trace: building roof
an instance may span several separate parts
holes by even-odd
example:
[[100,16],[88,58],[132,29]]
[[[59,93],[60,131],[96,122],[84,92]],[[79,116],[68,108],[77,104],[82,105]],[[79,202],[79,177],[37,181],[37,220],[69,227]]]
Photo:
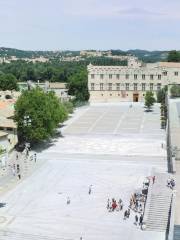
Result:
[[66,88],[67,84],[67,83],[54,82],[50,82],[49,84],[49,88],[52,89],[66,89],[67,87]]
[[3,128],[11,128],[16,129],[17,127],[16,123],[12,120],[12,119],[0,118],[0,127]]
[[0,131],[0,137],[3,137],[8,135],[9,134],[3,131]]
[[2,117],[9,118],[14,116],[14,101],[12,100],[2,100],[4,101],[0,101],[0,116]]
[[159,66],[161,67],[174,68],[180,68],[180,62],[159,62]]

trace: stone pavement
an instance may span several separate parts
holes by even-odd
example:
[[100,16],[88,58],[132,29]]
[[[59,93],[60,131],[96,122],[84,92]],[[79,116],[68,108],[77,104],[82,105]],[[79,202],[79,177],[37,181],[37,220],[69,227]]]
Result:
[[[42,239],[42,235],[46,239],[66,239],[79,240],[81,235],[86,240],[119,240],[123,235],[123,240],[131,240],[133,235],[133,240],[164,240],[164,233],[155,231],[141,231],[139,226],[134,225],[134,213],[132,212],[128,220],[123,220],[123,211],[108,212],[106,207],[108,198],[122,199],[124,203],[124,210],[128,208],[130,196],[133,192],[141,187],[145,177],[150,175],[154,166],[160,172],[167,171],[166,150],[161,147],[162,142],[165,143],[165,131],[160,128],[160,121],[159,108],[156,104],[152,113],[145,113],[142,104],[133,104],[132,113],[127,104],[111,105],[105,104],[101,106],[91,106],[87,108],[79,109],[74,113],[74,117],[65,123],[65,127],[63,133],[64,137],[55,139],[45,150],[40,149],[37,158],[45,164],[13,189],[2,196],[1,201],[6,203],[6,207],[0,208],[0,226],[2,239],[6,233],[7,239],[14,240],[19,239],[28,240],[32,238]],[[88,188],[92,184],[92,194],[88,195]],[[71,204],[67,205],[67,197],[71,198]],[[117,121],[119,117],[122,117],[121,121]]]
[[[34,155],[34,153],[33,152],[29,152],[29,156],[27,158],[25,154],[26,153],[21,153],[14,150],[14,151],[9,154],[9,159],[8,157],[7,163],[5,167],[1,168],[0,183],[0,195],[3,194],[11,189],[22,180],[32,173],[35,169],[36,167],[40,165],[40,163],[37,159],[36,164],[33,157]],[[17,165],[19,165],[19,174],[17,171]],[[14,171],[13,172],[13,167],[16,170]],[[20,180],[18,176],[20,173]],[[18,154],[18,158],[16,157]]]

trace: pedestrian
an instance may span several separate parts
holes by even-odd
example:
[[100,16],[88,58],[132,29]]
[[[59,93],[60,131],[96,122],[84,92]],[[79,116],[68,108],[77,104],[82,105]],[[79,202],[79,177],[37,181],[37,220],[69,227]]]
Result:
[[138,200],[136,200],[135,204],[135,208],[138,212],[139,203],[138,205]]
[[117,205],[116,201],[115,200],[112,204],[112,211],[114,211],[116,209]]
[[16,162],[18,159],[18,153],[16,153]]
[[139,212],[142,212],[142,204],[140,204],[139,207]]
[[171,188],[172,190],[175,186],[175,182],[174,179],[171,179],[170,184],[171,182]]
[[92,185],[90,185],[89,188],[88,194],[90,195],[92,191]]
[[171,179],[169,177],[167,180],[167,186],[170,187],[171,187]]
[[37,157],[36,152],[34,155],[34,160],[36,164]]
[[143,215],[141,213],[139,220],[139,224],[142,228],[143,219]]
[[20,168],[18,163],[16,167],[17,167],[17,173],[19,173],[20,172]]
[[21,178],[21,174],[19,172],[18,177],[20,181]]
[[125,210],[124,215],[124,220],[126,220],[127,216],[128,212],[127,214],[127,210]]
[[135,215],[135,225],[139,224],[138,223],[138,217],[139,216]]
[[70,203],[70,199],[71,198],[67,197],[67,205],[71,204]]
[[123,202],[121,202],[120,206],[120,210],[123,210]]
[[130,207],[127,211],[127,218],[129,218],[130,214]]
[[152,177],[153,183],[154,185],[155,182],[155,176]]
[[107,209],[111,208],[110,207],[110,200],[108,198],[107,205]]

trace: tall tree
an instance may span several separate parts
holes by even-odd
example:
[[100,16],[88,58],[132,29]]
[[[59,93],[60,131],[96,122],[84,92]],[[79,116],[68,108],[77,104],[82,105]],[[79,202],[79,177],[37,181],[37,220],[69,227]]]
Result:
[[0,90],[4,90],[2,91],[9,90],[17,90],[18,88],[17,81],[16,77],[12,74],[0,74]]
[[147,91],[145,97],[145,106],[149,112],[151,108],[154,104],[155,102],[155,100],[153,92],[149,91]]
[[29,91],[24,91],[18,100],[15,105],[15,120],[18,125],[18,133],[20,142],[24,141],[28,141],[33,143],[44,140],[48,138],[53,135],[55,129],[58,125],[60,123],[67,119],[67,112],[63,105],[59,101],[53,92],[44,93],[41,89],[37,88]]

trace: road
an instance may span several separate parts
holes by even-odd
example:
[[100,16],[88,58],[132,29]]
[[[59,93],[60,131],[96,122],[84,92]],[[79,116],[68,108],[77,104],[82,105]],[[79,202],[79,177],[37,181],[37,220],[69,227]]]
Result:
[[[123,103],[114,105],[108,104],[97,105],[79,109],[75,113],[73,117],[67,121],[62,131],[64,137],[54,139],[46,150],[39,149],[37,156],[37,160],[43,160],[44,164],[30,176],[24,180],[12,190],[1,197],[1,201],[7,205],[0,209],[0,239],[7,240],[12,240],[21,239],[25,240],[32,239],[66,239],[79,240],[81,236],[83,240],[117,240],[121,239],[126,240],[135,239],[152,240],[160,240],[164,238],[164,233],[141,231],[138,227],[133,224],[134,220],[134,213],[131,213],[129,220],[123,220],[123,212],[108,212],[106,208],[108,198],[123,199],[124,205],[124,209],[127,209],[129,202],[129,198],[134,191],[140,188],[145,177],[151,175],[153,168],[161,172],[165,172],[167,168],[166,157],[166,151],[161,147],[165,142],[165,131],[160,129],[160,124],[159,107],[155,106],[153,112],[148,113],[144,112],[144,108],[139,104],[135,104],[130,109],[128,104]],[[89,196],[88,189],[92,184],[92,192]],[[67,199],[69,196],[71,203],[67,205]]]

